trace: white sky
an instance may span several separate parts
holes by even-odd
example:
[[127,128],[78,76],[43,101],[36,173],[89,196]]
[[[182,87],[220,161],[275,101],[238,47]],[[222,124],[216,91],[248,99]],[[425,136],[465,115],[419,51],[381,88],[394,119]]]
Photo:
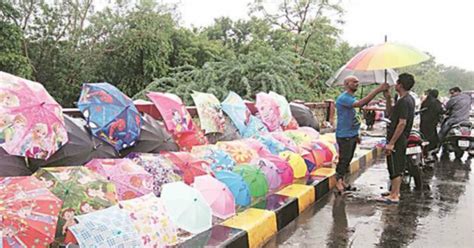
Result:
[[[401,42],[430,53],[436,57],[437,62],[449,65],[454,65],[466,69],[474,71],[474,12],[474,0],[469,0],[343,0],[343,5],[346,11],[343,19],[347,22],[342,26],[343,32],[342,38],[352,45],[374,44],[383,42],[384,34],[388,35],[389,41]],[[184,26],[203,26],[212,24],[215,17],[228,16],[235,20],[241,18],[247,18],[248,9],[247,5],[252,0],[169,0],[168,2],[180,2],[179,8]]]

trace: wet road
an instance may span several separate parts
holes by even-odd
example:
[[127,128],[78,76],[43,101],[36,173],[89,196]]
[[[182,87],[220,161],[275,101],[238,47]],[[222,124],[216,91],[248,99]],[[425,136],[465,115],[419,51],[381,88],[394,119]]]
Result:
[[281,231],[265,245],[266,248],[275,247],[457,247],[474,247],[474,180],[470,164],[474,159],[460,161],[448,161],[436,163],[433,169],[425,172],[424,177],[425,187],[421,192],[404,187],[399,205],[385,205],[374,201],[382,191],[386,191],[387,183],[387,174],[385,162],[381,160],[361,174],[352,176],[353,184],[359,190],[351,196],[337,197],[331,193],[306,211]]

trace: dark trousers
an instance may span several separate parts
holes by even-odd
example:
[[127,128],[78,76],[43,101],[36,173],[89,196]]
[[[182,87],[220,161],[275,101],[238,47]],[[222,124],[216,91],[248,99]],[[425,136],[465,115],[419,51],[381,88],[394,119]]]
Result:
[[397,141],[394,147],[394,151],[390,155],[386,157],[387,161],[387,166],[390,180],[392,180],[400,176],[402,176],[405,169],[406,161],[406,155],[407,143],[408,139],[402,134]]
[[337,142],[339,149],[339,159],[338,163],[336,167],[336,178],[337,180],[341,179],[345,178],[344,177],[347,173],[349,169],[350,163],[352,160],[356,148],[358,136],[354,136],[356,137],[346,138],[337,138]]

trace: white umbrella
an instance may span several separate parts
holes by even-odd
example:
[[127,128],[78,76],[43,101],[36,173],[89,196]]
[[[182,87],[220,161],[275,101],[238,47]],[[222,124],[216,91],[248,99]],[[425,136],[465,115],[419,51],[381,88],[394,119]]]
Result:
[[[341,86],[345,84],[343,82],[346,77],[351,76],[356,76],[359,80],[359,85],[368,85],[372,84],[377,83],[381,84],[385,82],[385,77],[384,70],[359,71],[351,70],[346,68],[347,64],[343,66],[324,83],[328,86]],[[398,78],[398,74],[392,69],[387,69],[387,80],[386,80],[389,85],[394,85]]]

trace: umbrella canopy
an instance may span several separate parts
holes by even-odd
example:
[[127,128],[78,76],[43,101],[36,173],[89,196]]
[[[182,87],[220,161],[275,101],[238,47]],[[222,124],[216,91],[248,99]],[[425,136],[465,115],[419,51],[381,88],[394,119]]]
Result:
[[135,145],[122,151],[121,154],[126,155],[132,152],[149,153],[158,153],[161,151],[176,151],[180,150],[170,133],[168,133],[164,126],[159,123],[159,122],[149,115],[145,114],[143,118],[143,126],[142,124],[140,135]]
[[212,213],[211,209],[199,191],[181,182],[173,182],[175,183],[164,184],[161,198],[169,216],[173,223],[180,228],[193,234],[205,231],[212,227]]
[[196,177],[193,186],[196,189],[200,192],[212,210],[213,215],[221,219],[226,219],[234,215],[235,215],[235,202],[234,197],[232,193],[228,187],[223,183],[213,177],[209,175],[205,175]]
[[243,100],[236,92],[230,91],[226,98],[221,104],[222,109],[226,114],[231,119],[235,126],[239,131],[242,136],[250,120],[251,112],[247,107]]
[[69,228],[78,242],[80,247],[130,247],[141,247],[142,243],[140,239],[140,235],[130,223],[132,223],[132,219],[126,212],[121,210],[117,205],[111,207],[86,214],[77,216],[75,218],[79,223]]
[[193,130],[191,131],[180,132],[180,133],[174,135],[175,140],[180,149],[184,151],[188,151],[192,150],[192,147],[195,146],[204,145],[208,143],[207,139],[206,138],[202,132],[197,130]]
[[226,185],[232,193],[234,197],[236,204],[240,206],[246,206],[250,205],[251,201],[250,191],[248,186],[246,182],[244,181],[243,177],[236,173],[229,171],[222,170],[215,172],[215,176],[218,180]]
[[65,235],[68,228],[75,225],[74,216],[91,212],[111,206],[117,203],[117,199],[115,189],[115,185],[106,181],[101,175],[97,174],[82,166],[72,166],[70,167],[65,167],[43,168],[37,171],[34,175],[42,181],[50,191],[63,201],[63,203],[56,231],[56,236],[58,240]]
[[280,108],[278,102],[268,94],[263,92],[261,92],[256,95],[256,101],[255,105],[258,111],[260,117],[262,121],[268,129],[270,131],[281,130],[282,121],[280,118]]
[[138,111],[130,98],[121,92],[115,87],[108,83],[96,83],[92,84],[84,84],[82,90],[78,103],[78,107],[85,118],[91,130],[93,135],[105,141],[113,146],[118,151],[119,151],[134,145],[140,135],[140,130],[142,122],[141,117]]
[[296,120],[298,124],[300,127],[307,126],[319,131],[320,129],[318,121],[309,108],[302,104],[292,103],[290,103],[290,110],[291,108],[292,115]]
[[271,91],[270,91],[268,95],[278,104],[279,108],[281,124],[286,127],[290,123],[292,119],[291,110],[288,102],[286,98],[283,96],[275,92]]
[[[347,64],[343,66],[324,83],[328,86],[344,86],[344,79],[350,76],[354,76],[358,78],[360,85],[368,85],[376,83],[381,84],[386,82],[390,85],[395,85],[396,81],[398,78],[398,74],[392,69],[387,69],[386,72],[383,70],[372,70],[364,71],[347,69]],[[386,73],[387,77],[385,80],[385,74]]]
[[116,186],[117,194],[119,200],[126,200],[135,198],[152,192],[153,182],[153,176],[144,169],[129,159],[94,159],[84,166],[106,178]]
[[97,138],[93,137],[85,127],[86,122],[83,120],[70,117],[65,115],[65,121],[68,138],[68,142],[47,160],[43,160],[31,159],[29,163],[37,167],[54,166],[67,166],[82,165],[95,158],[113,158],[119,156],[113,147],[107,143]]
[[306,134],[311,140],[311,142],[320,138],[320,133],[314,129],[310,127],[300,127],[296,130],[299,132]]
[[206,161],[201,159],[198,159],[188,152],[165,152],[161,153],[174,164],[175,168],[179,169],[181,175],[182,175],[183,179],[186,184],[193,184],[195,176],[205,175],[211,173],[212,171]]
[[299,155],[295,153],[288,151],[286,151],[281,153],[280,152],[279,157],[280,157],[288,162],[290,166],[293,170],[294,176],[294,178],[301,178],[305,176],[307,172],[307,167],[303,158]]
[[268,183],[266,178],[263,172],[255,165],[244,164],[235,167],[233,171],[242,177],[247,184],[249,188],[251,196],[256,197],[260,197],[265,196],[268,191]]
[[242,136],[246,138],[256,137],[262,134],[263,133],[267,133],[268,131],[267,127],[264,124],[260,119],[254,116],[250,116],[249,119],[248,125],[246,127]]
[[294,174],[293,170],[288,161],[276,155],[271,154],[271,155],[262,156],[263,159],[267,160],[272,163],[277,167],[277,171],[279,175],[281,180],[280,185],[280,187],[293,183],[294,175]]
[[157,197],[161,195],[162,185],[167,183],[181,181],[183,180],[182,173],[173,163],[173,162],[166,158],[165,156],[157,154],[137,153],[131,153],[126,157],[133,160],[137,164],[145,169],[149,173],[153,176],[153,191]]
[[329,143],[321,140],[318,140],[311,145],[311,150],[316,161],[316,165],[319,167],[323,165],[330,164],[333,160],[335,156],[334,152],[329,148],[333,144],[327,144]]
[[191,131],[196,130],[195,126],[190,115],[181,99],[177,95],[169,93],[149,92],[147,96],[154,104],[160,112],[161,115],[167,129],[169,131],[175,135],[182,132]]
[[250,164],[255,165],[263,172],[267,180],[268,186],[270,190],[276,190],[280,187],[281,183],[281,178],[278,171],[278,167],[273,163],[263,158],[259,158],[252,160]]
[[68,139],[61,107],[48,93],[42,85],[36,82],[31,81],[6,73],[0,71],[0,146],[11,155],[23,156],[31,158],[43,159],[47,159],[66,143]]
[[262,144],[262,142],[256,139],[252,138],[247,138],[240,141],[243,142],[250,148],[255,152],[256,152],[258,156],[261,156],[272,155],[272,154],[264,144]]
[[207,135],[207,133],[223,133],[225,128],[225,121],[224,117],[219,100],[212,94],[208,93],[197,92],[193,92],[191,95],[195,103],[199,117],[200,121],[200,125]]
[[214,144],[220,141],[229,141],[233,140],[242,139],[238,130],[234,125],[231,120],[228,116],[224,115],[225,122],[224,133],[210,133],[205,135],[207,139],[210,144]]
[[214,145],[207,145],[203,146],[199,146],[193,147],[192,153],[194,156],[202,158],[208,162],[213,172],[214,171],[227,170],[231,170],[235,167],[236,163],[230,154],[221,149]]
[[257,136],[256,139],[266,146],[266,147],[272,154],[276,154],[277,155],[281,152],[288,150],[284,144],[278,140],[272,137],[274,136],[267,134],[265,135]]
[[284,135],[291,139],[300,147],[309,146],[314,139],[314,138],[303,131],[299,130],[286,130],[284,133]]
[[424,53],[417,50],[409,46],[390,42],[388,42],[377,45],[364,49],[357,54],[347,63],[346,68],[352,70],[377,70],[403,67],[420,63],[429,59],[430,57]]
[[286,136],[285,135],[283,132],[273,132],[269,133],[270,136],[281,143],[286,149],[294,152],[299,152],[300,149],[294,141]]
[[141,241],[144,247],[162,247],[174,245],[178,242],[177,232],[177,228],[171,221],[164,206],[162,199],[159,198],[152,194],[149,194],[130,200],[120,202],[119,205],[122,209],[130,218],[133,224],[133,226],[138,232],[141,238]]
[[248,163],[253,159],[257,157],[257,153],[252,149],[247,146],[244,142],[238,140],[236,141],[218,142],[217,145],[218,148],[223,150],[229,154],[234,160],[237,164]]
[[2,148],[0,148],[0,177],[21,176],[28,176],[32,174],[32,172],[27,166],[24,157],[14,156],[9,154]]
[[0,178],[0,230],[2,230],[0,245],[3,243],[3,247],[31,247],[35,246],[42,247],[48,247],[54,240],[59,211],[61,210],[62,201],[44,187],[43,183],[34,177],[27,176],[25,177],[10,177]]

